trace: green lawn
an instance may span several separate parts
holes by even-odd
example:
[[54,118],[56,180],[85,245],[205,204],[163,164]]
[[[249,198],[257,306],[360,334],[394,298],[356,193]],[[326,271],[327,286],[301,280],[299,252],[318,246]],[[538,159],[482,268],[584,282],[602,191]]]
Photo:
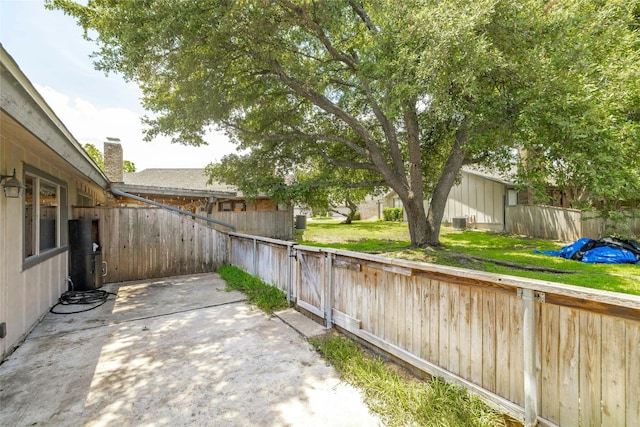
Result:
[[[407,259],[538,279],[612,291],[640,295],[640,264],[626,264],[620,265],[590,264],[534,253],[534,250],[558,250],[563,246],[558,242],[474,230],[458,231],[443,226],[441,234],[442,249],[411,249],[408,231],[406,223],[359,221],[349,225],[342,224],[337,221],[308,221],[306,230],[303,234],[301,243],[307,245],[331,247]],[[528,267],[553,269],[564,272],[545,272],[524,270]],[[499,265],[495,263],[512,263],[516,266]]]
[[364,349],[354,342],[335,333],[330,333],[324,336],[310,339],[311,344],[336,368],[342,380],[359,388],[372,412],[377,413],[385,426],[414,426],[437,427],[460,426],[489,427],[505,427],[512,424],[508,423],[509,418],[492,409],[478,397],[471,394],[464,388],[450,384],[439,378],[431,378],[423,380],[414,377],[401,368]]

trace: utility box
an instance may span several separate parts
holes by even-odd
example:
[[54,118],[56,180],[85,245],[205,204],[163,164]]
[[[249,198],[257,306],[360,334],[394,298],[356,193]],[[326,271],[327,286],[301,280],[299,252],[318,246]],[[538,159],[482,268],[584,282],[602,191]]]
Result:
[[457,230],[464,230],[467,228],[466,225],[466,218],[464,217],[455,217],[457,218],[452,218],[452,227]]
[[296,230],[306,230],[307,217],[304,215],[296,215],[295,220],[295,226]]
[[69,273],[73,286],[73,291],[80,291],[93,290],[99,288],[103,285],[103,273],[102,268],[103,264],[102,255],[100,248],[98,228],[98,220],[84,219],[78,219],[76,220],[69,220]]

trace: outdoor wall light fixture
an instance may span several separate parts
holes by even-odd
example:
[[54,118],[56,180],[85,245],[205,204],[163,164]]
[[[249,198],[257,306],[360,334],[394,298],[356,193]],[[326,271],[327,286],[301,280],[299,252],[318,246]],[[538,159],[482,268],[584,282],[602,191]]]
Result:
[[14,167],[13,175],[4,175],[0,174],[0,182],[5,181],[2,184],[6,198],[16,198],[20,197],[22,190],[25,186],[16,178],[16,172]]

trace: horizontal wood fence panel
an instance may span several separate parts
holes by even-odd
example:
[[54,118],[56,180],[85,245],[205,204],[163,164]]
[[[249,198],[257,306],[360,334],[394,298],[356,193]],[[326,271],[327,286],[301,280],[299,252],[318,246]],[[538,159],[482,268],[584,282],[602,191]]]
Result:
[[[548,282],[394,259],[327,248],[323,249],[270,241],[266,245],[252,244],[249,237],[231,235],[231,262],[239,266],[247,263],[233,257],[253,258],[248,252],[254,247],[270,267],[257,271],[266,278],[275,276],[271,271],[280,261],[282,271],[295,262],[298,273],[292,277],[300,307],[318,315],[324,310],[325,318],[353,334],[423,370],[461,384],[490,401],[497,407],[526,422],[525,414],[533,413],[540,425],[581,426],[617,426],[634,425],[640,416],[640,297]],[[525,342],[533,343],[535,362],[529,378],[533,378],[533,385],[526,385]],[[528,330],[524,312],[526,292],[536,298],[531,302],[535,320]],[[286,250],[294,252],[297,258],[278,256]],[[536,403],[531,413],[524,409],[528,402]]]
[[[515,403],[523,405],[523,370],[522,365],[521,300],[515,296],[500,294],[419,276],[407,276],[368,265],[359,270],[346,268],[335,268],[335,287],[333,305],[336,309],[360,321],[362,329],[441,367],[456,375],[485,387],[490,391],[507,397]],[[489,306],[490,313],[485,320],[485,305]],[[488,380],[483,384],[483,372]],[[495,370],[498,362],[501,369]],[[496,361],[497,354],[501,360]]]
[[107,273],[104,279],[105,283],[154,278],[214,271],[227,260],[228,236],[190,218],[171,211],[155,208],[129,208],[99,207],[87,208],[75,207],[72,216],[77,219],[99,219],[99,235],[103,259],[107,264]]

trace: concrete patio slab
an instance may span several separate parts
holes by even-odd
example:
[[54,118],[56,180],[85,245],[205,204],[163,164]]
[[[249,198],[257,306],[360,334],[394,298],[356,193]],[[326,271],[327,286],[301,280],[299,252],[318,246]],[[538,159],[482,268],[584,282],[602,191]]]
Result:
[[108,425],[149,426],[207,425],[216,426],[368,426],[381,424],[379,419],[370,414],[357,390],[341,382],[337,375],[297,332],[277,317],[270,317],[243,302],[244,294],[224,291],[224,283],[215,273],[109,285],[107,289],[119,296],[96,310],[70,315],[49,314],[27,339],[0,367],[0,425],[104,426]]

